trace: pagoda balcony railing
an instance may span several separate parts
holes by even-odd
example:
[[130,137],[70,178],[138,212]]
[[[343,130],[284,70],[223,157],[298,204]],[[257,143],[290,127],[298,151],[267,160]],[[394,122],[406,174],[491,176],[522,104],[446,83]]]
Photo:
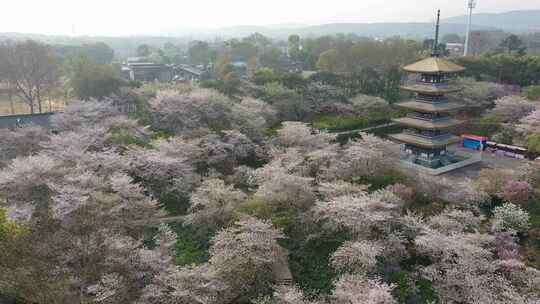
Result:
[[439,139],[443,139],[447,138],[451,136],[451,134],[447,133],[436,135],[427,135],[419,133],[411,129],[404,129],[402,133],[407,134],[424,138],[429,139],[435,140]]
[[450,116],[438,117],[432,118],[434,117],[423,117],[418,115],[414,113],[409,113],[405,116],[407,117],[421,120],[425,121],[436,122],[443,122],[451,120],[451,118]]
[[425,96],[418,94],[417,93],[416,100],[423,102],[432,103],[443,103],[448,102],[448,98],[446,97],[441,97],[439,96],[435,97],[429,96]]
[[449,86],[451,85],[447,82],[435,83],[419,81],[408,81],[404,83],[405,86],[410,85],[415,85],[430,86],[439,89],[443,89],[451,87]]

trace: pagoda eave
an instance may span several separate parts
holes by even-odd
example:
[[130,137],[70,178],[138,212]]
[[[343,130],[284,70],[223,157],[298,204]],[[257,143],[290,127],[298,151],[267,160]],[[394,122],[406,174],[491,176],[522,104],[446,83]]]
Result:
[[442,138],[431,138],[419,136],[411,134],[403,133],[399,133],[397,134],[393,134],[389,135],[390,138],[400,142],[420,147],[425,148],[431,149],[440,148],[444,148],[448,145],[456,143],[460,141],[459,137],[452,135],[446,136]]
[[403,71],[404,70],[411,73],[424,74],[450,74],[462,72],[465,68],[443,58],[435,56],[431,56],[415,63],[403,67]]
[[455,103],[448,102],[434,103],[430,103],[413,100],[408,101],[397,103],[396,102],[396,106],[413,110],[431,113],[445,113],[457,110],[464,107],[462,105]]
[[463,121],[457,120],[452,118],[441,120],[426,120],[409,117],[401,117],[403,118],[392,119],[393,121],[403,125],[408,126],[419,129],[426,130],[444,130],[449,128],[454,127],[463,123]]
[[444,94],[458,92],[462,90],[462,88],[460,87],[448,86],[441,87],[437,87],[432,85],[422,84],[408,84],[410,85],[406,85],[399,87],[403,90],[416,93],[420,93],[428,95],[442,95]]

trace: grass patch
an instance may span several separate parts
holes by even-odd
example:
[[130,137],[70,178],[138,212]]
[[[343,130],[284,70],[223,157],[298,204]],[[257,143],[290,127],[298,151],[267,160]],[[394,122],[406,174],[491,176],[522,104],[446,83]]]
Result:
[[190,205],[190,198],[188,194],[179,192],[162,192],[159,198],[159,202],[161,206],[165,209],[170,216],[185,215]]
[[381,172],[380,174],[369,176],[365,176],[354,181],[357,183],[363,185],[369,185],[369,191],[374,191],[379,190],[391,185],[398,183],[405,183],[407,179],[404,175],[397,170],[391,170],[388,172]]
[[342,244],[346,239],[339,235],[331,238],[326,237],[322,237],[305,240],[288,240],[286,247],[289,249],[289,265],[295,281],[304,292],[309,296],[316,296],[320,294],[330,294],[334,288],[333,283],[338,274],[333,270],[329,264],[330,257]]
[[336,116],[326,115],[324,116],[320,116],[312,122],[313,127],[321,130],[325,130],[331,132],[337,132],[348,131],[358,129],[366,128],[389,122],[389,117],[378,117],[370,118],[354,116]]
[[175,261],[178,266],[190,265],[199,265],[208,262],[209,258],[209,252],[211,233],[203,231],[200,231],[189,225],[175,224],[170,227],[176,232],[178,236],[175,248],[176,250],[176,254]]

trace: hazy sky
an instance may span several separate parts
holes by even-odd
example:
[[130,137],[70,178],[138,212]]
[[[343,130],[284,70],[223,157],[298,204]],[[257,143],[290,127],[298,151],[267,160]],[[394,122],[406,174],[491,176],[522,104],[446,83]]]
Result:
[[[0,32],[21,32],[51,34],[72,34],[74,28],[76,35],[109,35],[154,34],[184,27],[207,28],[241,25],[259,25],[291,23],[317,24],[339,22],[390,22],[412,21],[429,22],[433,21],[436,9],[441,8],[443,17],[454,16],[464,14],[467,0],[333,0],[329,1],[315,0],[119,0],[1,0]],[[478,0],[477,12],[499,12],[524,9],[540,9],[540,0]]]

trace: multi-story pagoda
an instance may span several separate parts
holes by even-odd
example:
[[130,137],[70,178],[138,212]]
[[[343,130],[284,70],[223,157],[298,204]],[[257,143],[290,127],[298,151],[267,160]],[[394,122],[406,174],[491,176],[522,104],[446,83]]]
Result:
[[390,135],[394,139],[403,143],[402,150],[407,161],[431,168],[438,168],[449,164],[453,162],[447,153],[447,145],[458,142],[460,138],[449,133],[448,129],[462,122],[451,117],[449,113],[459,108],[459,104],[449,102],[445,94],[458,91],[461,89],[448,84],[448,76],[461,72],[464,68],[440,57],[438,42],[440,11],[438,11],[435,39],[431,56],[425,59],[402,68],[407,72],[416,74],[416,81],[402,86],[400,89],[414,93],[416,99],[396,104],[399,106],[413,111],[405,117],[393,120],[406,127],[402,133]]

